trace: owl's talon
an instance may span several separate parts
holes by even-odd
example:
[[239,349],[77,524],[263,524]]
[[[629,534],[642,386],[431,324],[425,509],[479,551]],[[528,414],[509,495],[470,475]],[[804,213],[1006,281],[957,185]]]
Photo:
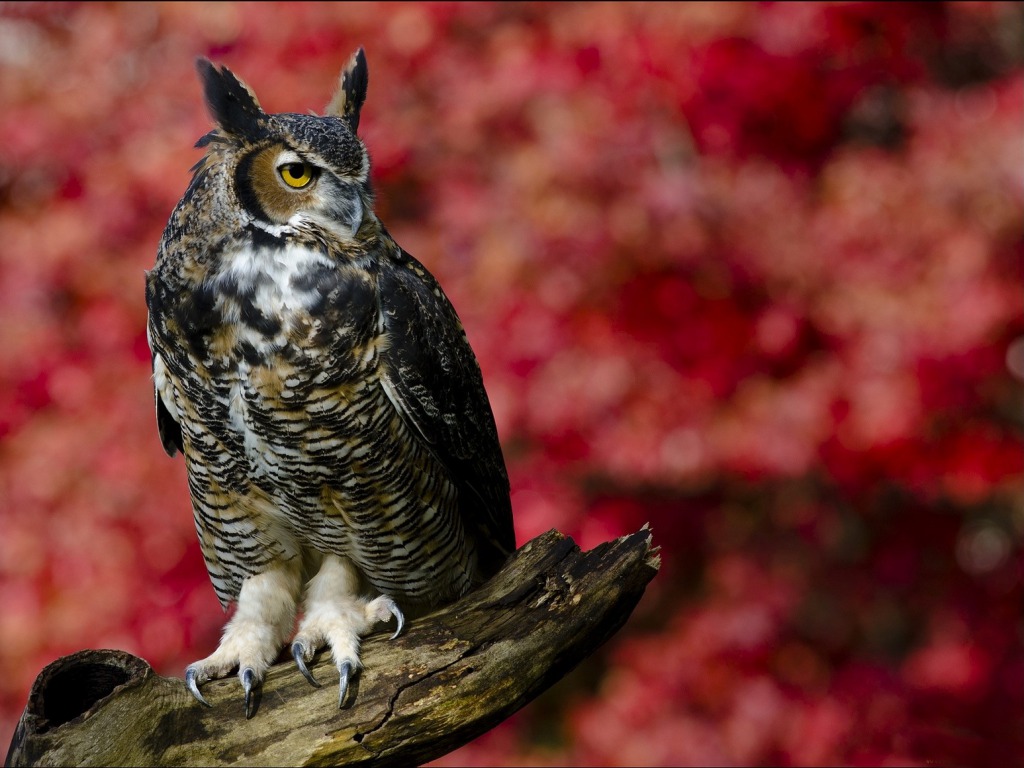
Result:
[[295,641],[292,646],[292,654],[299,670],[310,684],[316,688],[320,688],[321,684],[314,677],[307,667],[304,656],[306,651],[305,645],[299,641]]
[[349,662],[343,662],[339,667],[340,680],[339,683],[339,710],[343,707],[349,684],[350,677],[352,670],[352,664]]
[[400,609],[398,608],[396,604],[392,604],[391,609],[393,615],[397,622],[397,627],[394,633],[392,634],[390,639],[396,639],[401,633],[404,626],[404,615]]
[[397,623],[397,628],[390,639],[394,639],[398,637],[404,626],[404,615],[394,600],[386,595],[381,595],[366,605],[366,616],[371,621],[389,622],[393,617]]
[[244,693],[245,715],[246,719],[250,719],[256,711],[252,706],[253,702],[252,692],[254,683],[255,675],[254,670],[250,668],[246,668],[241,672],[241,677]]
[[191,666],[186,669],[185,678],[185,683],[187,688],[194,698],[207,707],[213,707],[202,695],[198,687],[197,679],[198,675],[197,669]]

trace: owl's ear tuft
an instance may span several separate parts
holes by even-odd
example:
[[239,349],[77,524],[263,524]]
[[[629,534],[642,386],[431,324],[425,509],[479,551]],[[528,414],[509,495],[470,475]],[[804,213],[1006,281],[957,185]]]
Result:
[[357,131],[361,109],[366,97],[368,85],[368,69],[364,51],[361,47],[355,51],[347,64],[340,74],[338,88],[325,110],[325,114],[343,118],[348,122],[353,134]]
[[226,133],[237,135],[250,135],[258,131],[266,116],[252,90],[235,76],[230,70],[223,66],[218,68],[205,58],[199,58],[196,62],[196,68],[203,85],[207,105],[212,117]]

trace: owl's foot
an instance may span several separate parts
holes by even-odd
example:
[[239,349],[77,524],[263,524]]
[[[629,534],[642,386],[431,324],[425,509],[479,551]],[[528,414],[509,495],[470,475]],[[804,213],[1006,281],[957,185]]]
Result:
[[228,665],[227,671],[219,673],[216,664],[210,662],[211,656],[201,661],[195,662],[187,667],[185,675],[186,686],[192,695],[200,702],[208,707],[212,706],[202,695],[198,686],[204,682],[226,676],[235,666],[239,666],[239,678],[243,686],[245,715],[248,720],[255,712],[253,692],[262,681],[265,670],[258,672],[256,667],[244,665],[238,662]]
[[224,678],[236,668],[244,692],[245,714],[247,719],[254,715],[256,692],[267,670],[287,638],[293,624],[299,584],[298,574],[292,569],[280,568],[251,577],[244,582],[238,599],[236,612],[225,628],[221,642],[213,654],[188,666],[185,675],[186,686],[195,698],[210,707],[198,687],[211,679]]
[[398,636],[404,626],[404,616],[393,600],[385,595],[370,601],[354,597],[348,605],[337,599],[330,605],[317,607],[317,619],[310,621],[307,614],[292,645],[292,654],[300,671],[313,686],[319,688],[320,684],[308,669],[306,662],[312,659],[317,650],[325,645],[329,645],[339,673],[339,708],[343,706],[351,677],[361,666],[359,659],[359,638],[368,632],[377,622],[386,622],[394,618],[398,625],[391,639]]
[[358,595],[358,576],[354,567],[348,560],[328,555],[316,576],[310,581],[304,606],[305,614],[292,645],[292,654],[300,671],[313,686],[321,687],[306,666],[320,647],[329,644],[339,675],[339,708],[343,706],[350,679],[360,669],[359,652],[360,637],[368,633],[377,622],[387,622],[394,618],[398,626],[392,637],[397,637],[404,625],[404,616],[391,597],[380,596],[370,601]]

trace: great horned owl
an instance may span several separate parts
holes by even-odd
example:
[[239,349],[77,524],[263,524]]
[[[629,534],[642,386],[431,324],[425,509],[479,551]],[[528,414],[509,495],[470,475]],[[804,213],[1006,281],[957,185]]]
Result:
[[369,157],[356,132],[369,78],[361,48],[346,65],[325,116],[264,113],[252,91],[227,69],[200,58],[197,67],[216,128],[196,143],[207,150],[166,227],[146,288],[158,430],[166,453],[184,455],[198,538],[213,586],[223,606],[237,604],[216,651],[186,668],[186,685],[205,704],[198,686],[238,668],[248,718],[252,691],[290,637],[296,664],[315,686],[306,665],[320,647],[329,646],[340,675],[339,706],[344,702],[349,678],[359,670],[359,640],[379,621],[403,624],[403,611],[416,613],[453,600],[496,572],[515,545],[508,479],[481,372],[456,312],[432,275],[397,245],[373,211]]

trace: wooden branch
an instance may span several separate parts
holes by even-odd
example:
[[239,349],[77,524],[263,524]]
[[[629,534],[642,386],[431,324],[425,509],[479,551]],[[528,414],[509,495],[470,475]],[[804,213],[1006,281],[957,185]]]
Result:
[[661,564],[646,528],[583,553],[572,540],[552,530],[521,547],[496,577],[459,601],[410,624],[397,640],[378,633],[363,643],[364,669],[354,682],[345,710],[337,707],[337,675],[329,653],[320,653],[311,668],[324,687],[312,689],[292,663],[278,663],[269,670],[255,717],[246,721],[237,676],[207,683],[203,689],[212,709],[193,700],[181,679],[158,677],[144,660],[123,652],[86,650],[48,664],[36,680],[7,755],[6,765],[179,765],[183,766],[272,765],[411,765],[430,761],[472,740],[512,714],[565,675],[623,625]]

